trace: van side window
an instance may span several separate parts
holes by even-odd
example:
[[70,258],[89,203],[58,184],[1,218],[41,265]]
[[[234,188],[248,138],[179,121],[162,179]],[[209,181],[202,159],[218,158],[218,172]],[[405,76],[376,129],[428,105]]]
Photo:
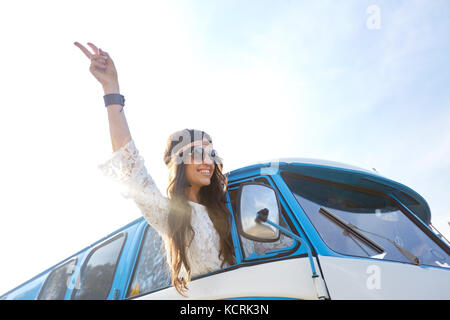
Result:
[[[243,254],[246,259],[260,258],[271,253],[276,250],[287,249],[294,245],[294,240],[286,236],[282,233],[280,233],[280,239],[274,242],[263,242],[251,240],[239,235],[239,238],[241,243],[241,247]],[[237,197],[238,189],[234,189],[229,191],[230,198],[232,207],[235,215],[236,213],[236,201]],[[287,214],[282,204],[281,207],[281,215],[279,223],[283,228],[290,230],[290,228],[287,224],[285,218],[286,220]],[[253,180],[255,181],[270,186],[269,182],[264,178],[258,178]]]
[[67,289],[67,285],[70,278],[75,267],[77,259],[73,258],[52,270],[44,283],[37,300],[64,300],[65,294]]
[[170,272],[166,262],[166,256],[161,237],[150,225],[148,225],[143,238],[139,254],[135,267],[130,285],[128,290],[127,297],[131,297],[142,293],[146,293],[151,291],[170,286]]
[[97,248],[93,249],[87,258],[81,270],[79,290],[75,288],[71,298],[74,300],[105,300],[108,296],[111,289],[117,263],[119,259],[125,240],[125,233],[121,233],[99,245]]

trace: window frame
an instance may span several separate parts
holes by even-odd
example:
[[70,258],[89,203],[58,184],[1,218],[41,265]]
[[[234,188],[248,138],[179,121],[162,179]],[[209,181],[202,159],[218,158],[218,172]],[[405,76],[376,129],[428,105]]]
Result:
[[[39,293],[36,299],[37,300],[48,300],[46,299],[42,299],[43,293],[44,295],[44,290],[49,282],[51,278],[51,277],[56,271],[65,266],[73,261],[74,263],[74,269],[76,266],[78,261],[78,257],[72,257],[61,263],[52,269],[49,273],[39,291]],[[63,285],[65,286],[64,297],[62,300],[64,300],[68,289],[67,285],[67,281],[66,279],[66,283]],[[73,275],[74,273],[72,269],[72,273],[68,274],[68,275],[67,279],[70,279]]]
[[74,298],[80,290],[82,285],[82,276],[85,272],[90,259],[95,252],[101,248],[122,237],[123,239],[117,258],[114,268],[113,275],[106,298],[107,299],[111,293],[112,285],[113,285],[117,270],[127,239],[127,232],[124,231],[114,235],[98,244],[90,250],[88,254],[84,260],[79,272],[77,276],[79,277],[80,285],[80,289],[74,288],[71,293],[70,300],[79,300]]
[[[137,269],[137,265],[141,256],[142,251],[145,246],[144,243],[145,237],[146,239],[146,234],[151,225],[145,221],[145,224],[139,238],[139,247],[137,251],[136,257],[133,262],[133,269],[130,277],[125,289],[125,300],[133,299],[140,296],[144,294],[151,294],[155,292],[159,291],[163,289],[169,288],[171,285],[148,291],[131,296],[127,296],[130,291],[133,281]],[[165,241],[162,239],[161,237],[161,241]],[[156,229],[155,232],[157,233]]]

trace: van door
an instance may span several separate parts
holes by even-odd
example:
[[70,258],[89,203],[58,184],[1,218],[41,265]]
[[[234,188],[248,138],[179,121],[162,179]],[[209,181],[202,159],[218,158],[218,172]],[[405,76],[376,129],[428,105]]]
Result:
[[[318,299],[312,279],[311,269],[305,248],[297,241],[283,235],[277,242],[266,243],[249,240],[239,236],[234,219],[236,193],[240,184],[246,181],[229,185],[230,210],[233,214],[233,223],[232,232],[237,260],[237,264],[193,278],[188,285],[189,290],[187,294],[189,299],[271,298],[302,299]],[[165,271],[164,262],[160,248],[161,242],[154,238],[159,236],[149,227],[146,248],[150,248],[141,252],[136,266],[139,266],[128,290],[128,297],[134,299],[184,299],[169,283],[169,277]],[[297,234],[296,227],[290,217],[291,213],[284,200],[280,198],[282,207],[282,218],[279,223],[285,228]],[[272,183],[266,178],[260,178],[259,181],[269,184]],[[148,262],[140,264],[139,260]]]
[[[260,288],[252,293],[257,297],[261,296],[275,298],[314,299],[318,298],[317,291],[312,279],[312,271],[306,248],[301,243],[280,232],[280,238],[274,242],[265,242],[248,239],[239,234],[239,242],[242,255],[242,259],[243,265],[248,266],[260,264],[267,265],[267,273],[262,276]],[[281,211],[281,215],[279,225],[298,236],[307,242],[305,237],[299,226],[293,218],[293,214],[287,204],[284,198],[275,186],[272,177],[266,176],[243,181],[236,185],[230,188],[230,196],[234,214],[236,214],[236,200],[238,187],[243,183],[254,182],[265,185],[276,192],[279,202]],[[320,271],[316,260],[313,256],[316,271],[321,278]],[[257,202],[263,202],[263,199],[256,199]]]

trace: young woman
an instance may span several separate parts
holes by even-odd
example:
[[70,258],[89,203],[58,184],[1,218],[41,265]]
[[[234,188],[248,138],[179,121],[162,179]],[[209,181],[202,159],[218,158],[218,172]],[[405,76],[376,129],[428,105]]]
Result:
[[109,122],[113,153],[109,160],[99,166],[102,171],[122,185],[122,195],[135,201],[147,221],[161,236],[165,245],[172,284],[180,294],[185,295],[187,284],[193,276],[209,272],[235,263],[234,249],[231,237],[230,214],[225,205],[225,195],[227,184],[226,178],[222,173],[222,163],[213,147],[211,136],[202,131],[186,129],[173,133],[168,139],[163,159],[169,169],[169,185],[167,189],[167,198],[163,196],[148,173],[129,131],[123,108],[123,98],[120,94],[118,76],[114,63],[109,54],[99,49],[93,43],[88,43],[93,53],[78,42],[73,43],[91,60],[90,71],[101,84],[104,90]]

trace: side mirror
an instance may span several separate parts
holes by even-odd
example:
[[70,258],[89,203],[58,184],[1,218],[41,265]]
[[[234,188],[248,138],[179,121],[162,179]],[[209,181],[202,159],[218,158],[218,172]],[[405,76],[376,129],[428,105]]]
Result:
[[263,214],[271,221],[277,224],[279,223],[280,213],[280,205],[274,189],[264,184],[251,182],[242,184],[239,190],[237,200],[237,226],[240,234],[246,238],[257,241],[266,242],[273,242],[278,240],[280,235],[279,230],[273,226],[263,222],[263,220],[259,219],[259,215]]

